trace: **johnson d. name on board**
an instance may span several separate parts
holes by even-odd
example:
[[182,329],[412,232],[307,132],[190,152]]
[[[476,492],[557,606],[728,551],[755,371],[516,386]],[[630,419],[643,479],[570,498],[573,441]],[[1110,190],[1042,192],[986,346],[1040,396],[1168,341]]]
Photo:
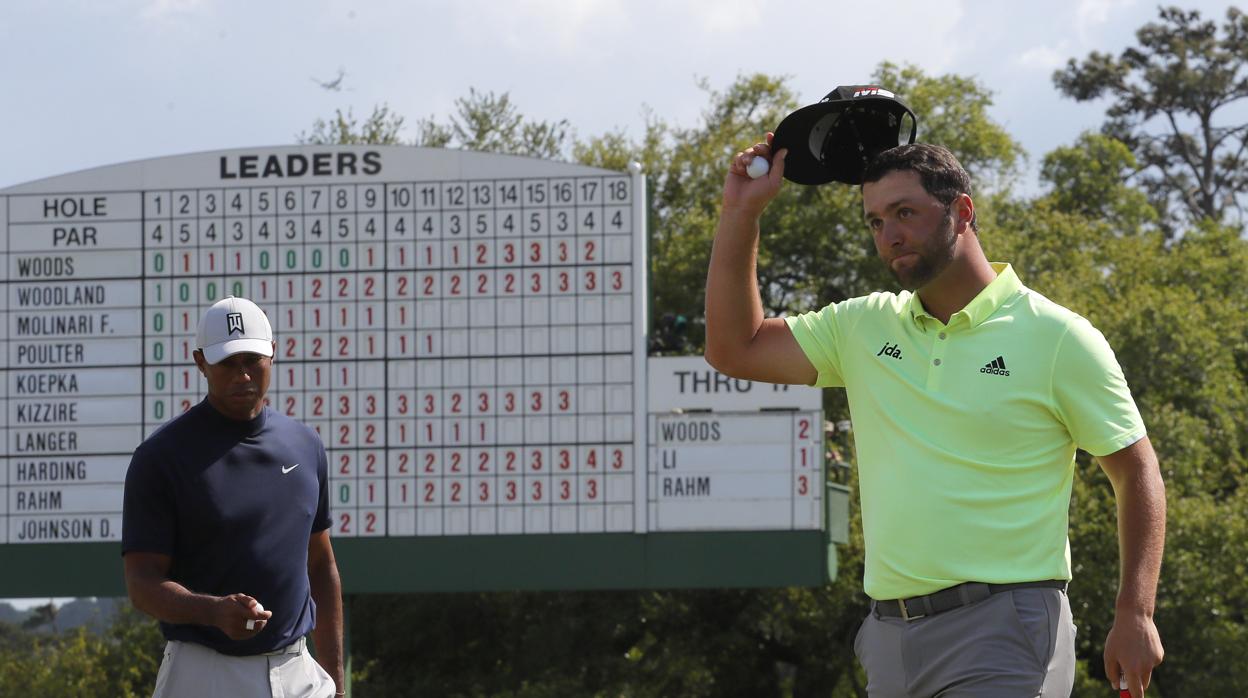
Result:
[[248,154],[232,156],[220,156],[219,161],[219,179],[228,180],[234,179],[295,178],[310,176],[315,177],[369,175],[378,175],[382,169],[381,154],[376,151],[366,151],[361,156],[354,152],[319,152],[310,154],[294,153],[283,155],[272,154],[268,155]]
[[[22,520],[15,517],[11,519],[16,533],[15,539],[20,542],[39,542],[59,540],[106,540],[112,538],[112,526],[110,520],[106,518],[98,519],[98,529],[94,520],[83,517],[69,519],[67,518],[39,519],[35,518]],[[96,530],[100,532],[96,538]]]

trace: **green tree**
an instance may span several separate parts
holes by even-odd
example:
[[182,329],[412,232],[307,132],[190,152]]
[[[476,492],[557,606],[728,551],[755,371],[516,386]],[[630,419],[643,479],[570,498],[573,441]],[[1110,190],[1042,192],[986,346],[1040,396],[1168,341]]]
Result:
[[316,119],[310,133],[301,133],[296,140],[303,144],[323,144],[346,145],[365,144],[394,145],[402,142],[399,136],[404,121],[403,117],[391,111],[387,105],[375,106],[370,116],[361,124],[349,108],[345,115],[339,108],[331,120]]
[[164,642],[156,622],[124,604],[106,632],[96,636],[82,627],[63,633],[30,633],[0,623],[0,695],[30,698],[94,698],[101,696],[132,698],[150,695],[154,687]]
[[419,134],[413,145],[429,147],[454,147],[485,152],[503,153],[550,159],[565,159],[569,138],[569,125],[566,120],[552,121],[533,120],[524,117],[506,92],[497,96],[492,92],[480,93],[470,87],[469,95],[455,100],[455,113],[449,117],[449,123],[440,123],[433,116],[418,121]]
[[46,626],[54,632],[57,630],[56,624],[56,620],[59,610],[54,603],[51,602],[34,608],[32,615],[23,622],[22,627],[25,629],[35,629]]
[[[983,238],[990,257],[1012,261],[1027,284],[1092,321],[1113,345],[1158,453],[1167,489],[1169,514],[1167,548],[1155,619],[1169,654],[1154,676],[1158,694],[1172,696],[1248,693],[1248,678],[1245,674],[1247,587],[1233,581],[1244,570],[1244,529],[1248,526],[1243,483],[1248,464],[1248,370],[1248,298],[1241,281],[1248,272],[1248,244],[1233,229],[1206,223],[1167,243],[1140,191],[1121,183],[1133,167],[1131,155],[1109,138],[1086,135],[1075,144],[1048,154],[1043,171],[1051,191],[1031,201],[1010,201],[995,208]],[[1114,495],[1105,476],[1087,454],[1080,452],[1071,511],[1071,546],[1075,571],[1071,594],[1079,635],[1080,678],[1076,696],[1105,695],[1101,651],[1113,617],[1119,565]]]
[[1137,168],[1137,160],[1125,144],[1108,136],[1086,132],[1071,146],[1059,147],[1044,157],[1041,172],[1041,179],[1053,188],[1047,200],[1056,210],[1075,213],[1089,220],[1112,221],[1120,234],[1136,234],[1156,223],[1158,215],[1149,203],[1145,194],[1128,183]]
[[1060,92],[1081,102],[1106,97],[1112,100],[1103,132],[1128,144],[1140,162],[1139,182],[1172,228],[1181,221],[1193,222],[1206,218],[1222,223],[1233,212],[1235,225],[1244,225],[1244,190],[1248,188],[1248,123],[1237,122],[1233,105],[1248,97],[1248,18],[1237,7],[1229,7],[1220,31],[1213,21],[1202,21],[1199,11],[1168,7],[1159,9],[1159,22],[1147,24],[1137,31],[1138,46],[1127,48],[1117,57],[1095,51],[1080,63],[1073,59],[1052,78]]
[[444,123],[433,116],[417,120],[415,138],[407,142],[400,136],[405,120],[386,105],[375,106],[368,118],[361,123],[349,108],[345,114],[339,108],[332,119],[316,119],[310,132],[299,133],[296,142],[311,144],[351,144],[412,145],[421,147],[456,148],[550,159],[565,159],[570,145],[570,127],[566,120],[553,121],[535,120],[524,117],[506,92],[496,96],[493,92],[480,93],[471,88],[469,94],[455,100],[455,110]]

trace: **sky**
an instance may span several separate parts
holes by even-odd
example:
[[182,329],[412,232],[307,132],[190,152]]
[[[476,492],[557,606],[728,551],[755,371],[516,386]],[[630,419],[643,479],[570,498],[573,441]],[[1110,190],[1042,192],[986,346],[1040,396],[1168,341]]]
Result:
[[[470,91],[508,93],[522,114],[541,121],[567,119],[581,139],[620,129],[633,138],[642,136],[647,110],[676,125],[696,126],[708,101],[698,82],[723,90],[740,74],[783,75],[802,103],[813,103],[839,84],[863,84],[882,61],[916,65],[930,75],[955,74],[972,77],[995,94],[991,114],[1031,155],[1032,172],[1043,155],[1101,124],[1105,104],[1079,104],[1061,97],[1051,83],[1054,70],[1095,50],[1115,54],[1133,43],[1136,29],[1157,17],[1157,4],[1133,0],[1051,0],[1045,3],[990,0],[900,0],[848,3],[835,0],[263,0],[5,0],[0,6],[0,137],[0,188],[48,176],[138,159],[217,149],[291,144],[316,121],[343,108],[365,117],[378,104],[387,104],[410,124],[429,116],[445,122],[456,100]],[[1220,22],[1230,2],[1187,0],[1179,4]],[[341,76],[339,91],[319,86]]]
[[[643,132],[647,110],[678,126],[696,126],[708,100],[698,81],[723,90],[738,76],[755,72],[784,77],[803,103],[813,103],[837,85],[864,83],[882,61],[916,64],[927,73],[972,76],[996,95],[991,115],[1030,152],[1033,172],[1043,154],[1100,125],[1105,104],[1079,104],[1061,97],[1051,83],[1053,70],[1094,50],[1116,54],[1133,42],[1136,29],[1157,17],[1157,4],[1132,0],[1052,0],[1046,3],[979,0],[903,0],[851,3],[828,0],[407,0],[6,0],[0,7],[0,82],[6,97],[0,123],[0,188],[48,176],[137,159],[216,149],[291,144],[318,119],[343,109],[364,117],[383,102],[407,119],[409,139],[417,119],[432,116],[443,122],[467,91],[508,93],[523,115],[540,120],[567,119],[581,139],[620,129],[637,139]],[[1181,5],[1221,21],[1230,2],[1189,0]],[[329,91],[318,85],[341,76],[340,90]]]

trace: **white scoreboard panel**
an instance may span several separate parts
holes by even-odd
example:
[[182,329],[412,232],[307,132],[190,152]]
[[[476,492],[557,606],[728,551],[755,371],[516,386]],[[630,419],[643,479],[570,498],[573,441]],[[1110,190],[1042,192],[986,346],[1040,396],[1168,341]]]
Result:
[[742,530],[819,530],[823,528],[823,428],[821,391],[810,387],[767,384],[731,378],[716,371],[700,357],[650,358],[648,365],[648,524],[651,530]]
[[648,502],[651,529],[658,530],[819,530],[822,526],[822,421],[820,412],[787,412],[709,413],[654,415],[650,416],[651,454]]
[[279,343],[269,395],[272,407],[317,429],[328,449],[335,537],[646,532],[644,179],[639,175],[511,156],[403,147],[303,146],[222,151],[134,162],[47,179],[0,191],[5,421],[0,507],[0,543],[119,541],[123,482],[131,451],[144,437],[201,399],[206,390],[191,357],[197,320],[205,307],[227,295],[251,297],[268,313]]

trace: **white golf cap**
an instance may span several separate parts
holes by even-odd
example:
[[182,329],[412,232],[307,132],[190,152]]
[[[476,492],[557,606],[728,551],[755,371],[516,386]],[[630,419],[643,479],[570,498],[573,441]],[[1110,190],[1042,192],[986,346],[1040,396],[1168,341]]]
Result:
[[228,296],[213,305],[204,313],[197,330],[197,346],[203,353],[208,364],[215,364],[236,353],[249,352],[271,357],[273,353],[273,333],[268,319],[258,306],[248,299]]

